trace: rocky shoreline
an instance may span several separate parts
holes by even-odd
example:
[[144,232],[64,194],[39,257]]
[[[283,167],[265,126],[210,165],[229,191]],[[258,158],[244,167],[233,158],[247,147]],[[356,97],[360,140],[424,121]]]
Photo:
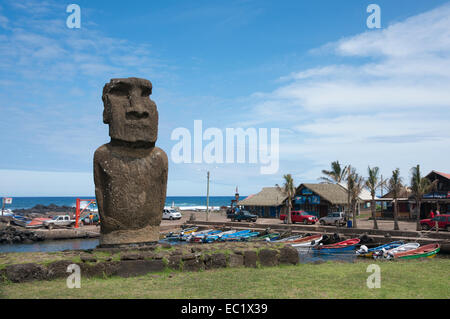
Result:
[[9,244],[22,243],[27,244],[39,241],[45,240],[45,236],[41,234],[32,231],[24,230],[11,226],[7,226],[0,229],[0,244]]
[[63,214],[74,214],[77,208],[66,205],[60,206],[53,204],[47,205],[49,206],[38,204],[31,208],[23,209],[13,209],[12,211],[16,214],[24,216],[36,218],[37,217],[46,217],[50,215]]

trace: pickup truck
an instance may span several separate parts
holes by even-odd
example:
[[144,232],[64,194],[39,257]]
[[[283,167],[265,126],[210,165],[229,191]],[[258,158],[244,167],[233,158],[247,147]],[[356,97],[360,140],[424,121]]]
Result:
[[[296,222],[306,224],[315,224],[318,220],[316,216],[308,214],[307,212],[301,211],[291,211],[291,220],[294,225]],[[288,214],[281,214],[280,216],[280,220],[284,221],[286,219],[287,215]]]
[[51,229],[55,227],[65,227],[72,226],[74,225],[76,221],[73,219],[71,219],[69,215],[58,215],[49,220],[47,220],[43,222],[43,225],[50,230]]
[[251,214],[250,212],[246,211],[240,211],[236,213],[231,213],[227,214],[227,217],[231,219],[231,221],[239,221],[239,222],[243,220],[246,221],[256,222],[257,218],[257,215]]

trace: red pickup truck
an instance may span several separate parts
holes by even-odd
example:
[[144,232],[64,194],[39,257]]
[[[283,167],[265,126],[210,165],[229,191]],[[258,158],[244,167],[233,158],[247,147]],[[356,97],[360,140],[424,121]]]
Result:
[[424,219],[420,220],[420,223],[423,230],[428,230],[435,226],[435,223],[437,220],[439,229],[445,229],[450,232],[450,214],[441,214],[431,219]]
[[[292,223],[297,223],[295,222],[306,224],[315,224],[318,220],[318,218],[303,211],[291,211],[291,219]],[[280,220],[284,220],[288,216],[285,214],[281,214],[280,216]]]

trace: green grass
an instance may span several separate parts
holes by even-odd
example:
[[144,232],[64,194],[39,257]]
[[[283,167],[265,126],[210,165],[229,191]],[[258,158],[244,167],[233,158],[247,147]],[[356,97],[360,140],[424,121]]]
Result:
[[[44,281],[19,284],[7,283],[0,286],[0,295],[4,298],[170,298],[434,298],[450,299],[450,259],[435,259],[382,262],[367,261],[352,263],[342,263],[330,262],[318,265],[304,264],[293,266],[266,267],[254,269],[250,268],[232,268],[194,272],[167,271],[160,273],[130,278],[82,278],[80,289],[67,289],[65,280]],[[366,285],[367,277],[371,274],[366,272],[367,266],[372,263],[378,264],[381,269],[381,288],[368,289]]]

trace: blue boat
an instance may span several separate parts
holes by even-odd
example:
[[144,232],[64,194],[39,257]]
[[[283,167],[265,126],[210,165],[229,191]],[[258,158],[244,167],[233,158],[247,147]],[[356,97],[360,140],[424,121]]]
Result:
[[252,232],[245,234],[241,236],[240,235],[240,240],[243,241],[250,240],[248,239],[253,238],[258,236],[261,234],[258,232]]
[[11,222],[16,225],[24,227],[31,222],[31,219],[28,218],[21,215],[14,215],[12,218]]
[[221,236],[219,240],[222,241],[237,240],[235,239],[239,240],[240,237],[251,232],[250,230],[241,230],[243,231],[239,231]]
[[230,230],[232,231],[228,231],[220,232],[216,234],[204,236],[202,240],[204,243],[208,243],[213,242],[218,240],[223,236],[227,234],[235,233],[237,231],[235,230]]
[[355,238],[352,239],[349,239],[344,241],[333,244],[315,246],[317,247],[313,249],[317,252],[326,254],[335,253],[345,253],[350,252],[355,249],[357,244],[359,244],[360,240],[361,239]]
[[387,250],[398,247],[404,244],[404,242],[402,241],[395,241],[390,243],[379,246],[374,248],[369,249],[368,250],[366,246],[362,245],[358,251],[356,251],[356,254],[361,257],[365,257],[369,258],[373,257],[373,255],[380,251],[384,249]]

